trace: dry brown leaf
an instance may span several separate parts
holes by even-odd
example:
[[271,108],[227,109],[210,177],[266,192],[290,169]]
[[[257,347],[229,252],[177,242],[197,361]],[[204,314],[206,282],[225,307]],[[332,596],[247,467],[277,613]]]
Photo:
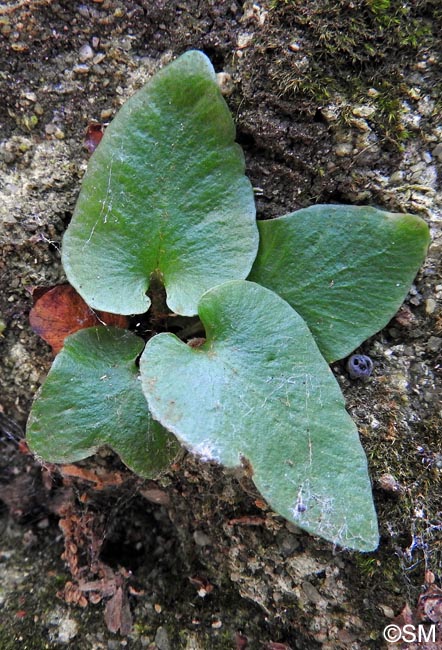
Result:
[[419,617],[422,620],[429,620],[434,623],[438,623],[442,622],[442,590],[434,584],[430,584],[430,585],[426,592],[419,597],[417,612]]
[[107,603],[105,609],[104,616],[106,624],[109,630],[114,633],[120,632],[120,634],[124,636],[130,633],[132,626],[132,618],[128,601],[125,590],[120,585],[113,596]]
[[105,324],[123,328],[128,327],[128,317],[97,311],[93,311],[85,302],[72,286],[63,283],[43,292],[41,288],[34,288],[33,295],[36,301],[29,314],[29,318],[32,329],[51,346],[54,354],[58,353],[63,346],[66,337],[81,329]]
[[89,470],[80,466],[71,464],[67,465],[63,465],[58,468],[63,477],[74,477],[89,482],[94,483],[97,490],[101,490],[108,486],[121,485],[125,482],[122,473],[116,471],[112,472],[106,472],[98,473],[92,470]]

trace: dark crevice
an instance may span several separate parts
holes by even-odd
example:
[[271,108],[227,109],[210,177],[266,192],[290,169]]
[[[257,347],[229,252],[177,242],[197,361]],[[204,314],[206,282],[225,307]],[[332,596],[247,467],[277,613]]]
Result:
[[151,274],[149,289],[147,293],[151,301],[151,306],[147,312],[133,316],[130,320],[128,328],[147,342],[154,336],[160,333],[167,332],[174,334],[184,342],[188,342],[189,339],[205,335],[205,330],[198,316],[188,317],[173,313],[169,308],[167,304],[167,296],[161,275],[158,273]]

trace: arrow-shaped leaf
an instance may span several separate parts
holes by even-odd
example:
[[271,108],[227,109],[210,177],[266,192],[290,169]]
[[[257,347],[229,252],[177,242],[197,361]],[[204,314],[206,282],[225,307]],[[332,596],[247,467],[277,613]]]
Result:
[[205,458],[212,459],[231,467],[240,465],[243,459],[250,463],[255,484],[276,511],[305,529],[341,545],[366,551],[375,549],[378,542],[377,526],[365,456],[354,423],[346,412],[343,397],[330,369],[320,353],[309,330],[299,315],[281,298],[269,290],[250,282],[228,282],[209,291],[200,300],[199,315],[206,329],[207,339],[200,347],[187,346],[171,334],[160,334],[149,341],[142,356],[140,365],[143,388],[153,415],[188,447]]
[[196,314],[200,295],[222,281],[246,278],[257,252],[258,240],[253,192],[250,183],[244,174],[244,158],[240,147],[234,142],[235,130],[230,113],[217,85],[213,67],[205,54],[191,50],[162,70],[124,105],[107,129],[89,163],[73,218],[63,239],[63,265],[70,282],[92,308],[120,314],[144,313],[150,304],[146,294],[152,273],[160,274],[166,288],[168,305],[174,312],[185,315]]
[[49,462],[60,463],[71,463],[85,458],[96,452],[99,447],[107,445],[113,449],[130,469],[143,477],[154,477],[169,464],[178,452],[179,446],[176,439],[151,418],[141,387],[138,370],[135,363],[144,346],[143,340],[131,333],[114,327],[95,327],[81,330],[67,338],[33,404],[27,427],[27,441],[32,451]]
[[428,227],[421,218],[411,215],[385,212],[371,207],[359,207],[340,205],[316,205],[276,219],[259,222],[260,238],[259,251],[249,278],[275,291],[295,308],[308,324],[324,357],[330,362],[347,356],[362,342],[385,326],[401,305],[425,256],[429,241]]

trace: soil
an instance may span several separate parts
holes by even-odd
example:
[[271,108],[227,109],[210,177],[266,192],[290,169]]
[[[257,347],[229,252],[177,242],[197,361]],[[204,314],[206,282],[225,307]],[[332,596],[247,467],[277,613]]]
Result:
[[[260,4],[240,1],[118,0],[83,1],[19,0],[0,5],[1,63],[0,232],[0,649],[40,650],[69,646],[78,650],[250,648],[362,649],[383,647],[382,629],[389,623],[413,620],[403,611],[406,603],[414,610],[422,593],[440,604],[442,501],[441,377],[442,373],[442,196],[439,189],[442,158],[442,12],[437,1],[333,0],[277,0]],[[108,122],[122,103],[162,65],[190,48],[201,49],[210,57],[217,71],[228,73],[225,91],[237,125],[238,139],[245,151],[248,174],[256,191],[259,218],[268,218],[316,203],[349,203],[417,213],[430,224],[433,244],[403,307],[389,325],[359,349],[373,359],[376,370],[367,382],[349,380],[343,361],[332,365],[367,452],[381,530],[380,550],[364,555],[341,550],[303,533],[267,509],[247,479],[187,456],[155,484],[134,478],[111,454],[102,453],[73,469],[40,465],[27,451],[22,435],[33,397],[53,361],[49,347],[31,331],[28,322],[32,287],[64,282],[59,243],[69,221],[89,155],[84,143],[88,124]]]

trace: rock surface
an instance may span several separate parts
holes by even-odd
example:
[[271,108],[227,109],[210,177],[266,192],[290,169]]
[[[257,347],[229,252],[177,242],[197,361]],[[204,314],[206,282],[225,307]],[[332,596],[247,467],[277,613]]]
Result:
[[[440,575],[442,490],[441,483],[442,196],[439,188],[442,159],[442,52],[440,48],[441,11],[428,2],[353,3],[351,12],[331,0],[262,3],[128,0],[73,2],[32,0],[0,6],[1,59],[0,232],[0,647],[5,650],[74,647],[79,650],[182,648],[275,648],[278,642],[292,648],[358,649],[383,647],[382,630],[408,603],[413,609],[430,572]],[[260,219],[317,203],[355,203],[417,213],[429,222],[434,243],[402,310],[390,324],[358,350],[374,359],[374,374],[364,383],[350,381],[343,361],[333,365],[359,429],[369,461],[382,533],[380,551],[367,555],[346,552],[303,534],[266,509],[249,481],[188,457],[155,487],[165,498],[153,503],[144,484],[123,471],[117,460],[102,453],[85,465],[95,471],[120,471],[124,477],[123,487],[106,486],[99,492],[84,477],[62,476],[52,467],[43,468],[27,453],[20,436],[34,394],[51,365],[50,349],[30,331],[28,323],[32,287],[63,282],[59,244],[70,217],[89,155],[84,145],[88,124],[109,121],[122,103],[162,65],[191,47],[206,51],[223,78],[256,195]],[[81,594],[68,587],[76,570],[83,580],[102,581]]]

